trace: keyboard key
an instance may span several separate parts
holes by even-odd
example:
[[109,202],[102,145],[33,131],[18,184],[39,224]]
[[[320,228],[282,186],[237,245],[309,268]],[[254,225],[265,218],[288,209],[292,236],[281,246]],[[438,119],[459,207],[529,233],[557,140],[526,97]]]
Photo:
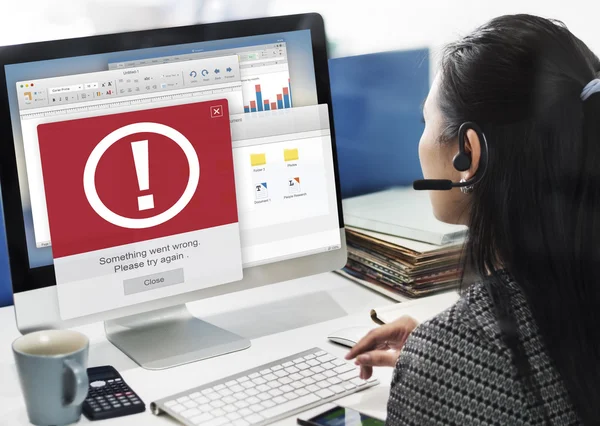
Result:
[[284,370],[279,370],[274,373],[276,376],[280,378],[283,377],[287,376],[289,374]]
[[361,386],[365,384],[367,382],[359,378],[355,378],[351,380],[350,381],[350,382],[358,386]]
[[289,367],[284,369],[288,374],[292,374],[296,373],[300,371],[299,369],[293,366]]
[[239,385],[240,384],[235,384],[237,385],[232,386],[229,388],[232,392],[237,393],[235,392],[240,392],[244,391],[245,388]]
[[228,404],[232,404],[236,402],[238,400],[235,397],[231,396],[227,396],[222,399],[222,401]]
[[214,393],[214,389],[210,388],[208,388],[203,390],[200,392],[204,395],[208,395],[212,393]]
[[352,390],[356,388],[357,386],[349,382],[344,382],[346,383],[342,383],[342,387],[343,385],[346,390]]
[[278,379],[276,378],[278,377],[271,373],[270,373],[262,377],[267,381],[272,381]]
[[187,409],[183,405],[177,404],[177,405],[170,407],[171,411],[176,412],[174,413],[179,413]]
[[195,399],[201,396],[202,395],[198,392],[195,392],[191,394],[190,393],[189,398],[194,399]]
[[249,380],[249,377],[248,376],[244,376],[237,379],[238,384],[239,382],[240,384]]
[[346,364],[335,368],[334,371],[339,374],[354,370],[356,367],[350,364]]
[[266,380],[261,377],[254,379],[251,381],[256,385],[261,385],[266,383]]
[[311,367],[310,369],[313,373],[317,374],[321,373],[325,371],[325,369],[320,366],[313,366],[315,367]]
[[232,413],[237,411],[237,408],[233,405],[226,405],[222,408],[225,412],[230,413]]
[[216,392],[212,392],[214,393],[209,393],[206,397],[212,401],[217,401],[215,400],[221,399],[221,395],[220,395]]
[[227,387],[223,384],[220,384],[214,387],[215,392],[216,391],[219,391],[224,389]]
[[253,413],[250,409],[246,408],[242,408],[238,413],[243,417],[245,417],[249,415],[252,415]]
[[183,405],[189,409],[197,407],[199,405],[194,401],[188,401],[183,404]]
[[278,388],[283,384],[278,380],[274,380],[276,381],[271,381],[266,384],[272,389],[276,389]]
[[305,377],[309,377],[313,375],[313,372],[308,369],[306,370],[304,370],[300,372],[301,375]]
[[249,404],[245,401],[239,401],[234,404],[234,405],[240,409],[244,409],[244,408],[248,407]]
[[257,414],[252,414],[246,418],[246,421],[251,424],[255,424],[260,422],[264,420],[265,419],[261,416]]
[[310,367],[306,362],[302,362],[304,363],[297,364],[294,366],[300,370],[304,370],[310,368]]
[[283,385],[280,389],[281,392],[285,393],[293,391],[293,388],[291,386],[287,385]]
[[229,420],[234,421],[239,419],[242,417],[236,412],[232,412],[226,415],[226,416]]
[[[191,399],[187,396],[184,396],[177,399],[178,404],[179,402],[180,404],[190,400]],[[122,396],[119,394],[117,394],[117,396]]]
[[271,400],[266,400],[261,403],[264,407],[269,408],[274,407],[276,404]]
[[233,395],[236,399],[241,401],[246,399],[249,396],[244,392],[240,392]]
[[342,359],[338,358],[335,359],[331,361],[334,365],[339,366],[346,364],[348,363]]
[[305,385],[304,383],[300,382],[293,382],[292,384],[291,382],[291,386],[295,389],[298,389],[304,387]]
[[254,404],[249,407],[249,409],[256,413],[258,413],[264,410],[264,408],[263,406],[258,404]]
[[280,365],[276,365],[276,366],[271,367],[271,370],[274,372],[278,371],[284,368]]
[[189,420],[193,423],[197,425],[202,424],[213,419],[213,416],[208,413],[205,413],[191,419]]
[[324,375],[320,374],[315,374],[313,377],[314,380],[317,381],[321,381],[326,379],[326,377]]
[[330,362],[331,361],[337,358],[329,354],[326,355],[322,356],[317,358],[318,361],[322,363]]
[[246,395],[247,394],[250,396],[254,396],[258,394],[260,392],[254,388],[251,389],[247,389],[246,391]]
[[283,394],[279,389],[273,389],[268,392],[271,396],[275,397],[279,396]]
[[318,382],[317,385],[318,386],[321,388],[328,388],[332,385],[327,381],[320,381],[322,382]]
[[198,410],[194,408],[192,409],[191,409],[181,412],[180,415],[186,418],[191,419],[191,418],[201,414],[202,413]]
[[234,393],[229,389],[226,388],[224,389],[217,392],[223,397],[226,397],[231,395]]
[[243,383],[242,382],[242,387],[246,389],[249,389],[255,387],[255,384],[251,381],[247,381]]
[[215,408],[220,408],[224,406],[226,404],[220,400],[217,400],[212,402],[211,401],[210,405]]
[[328,354],[327,353],[327,352],[320,350],[322,351],[319,351],[314,354],[316,357],[320,357]]
[[295,364],[302,363],[304,362],[304,358],[297,358],[292,361]]
[[293,392],[289,392],[283,395],[287,400],[293,400],[298,398],[299,396],[298,394],[292,391]]
[[281,365],[285,368],[290,367],[293,365],[293,362],[286,362]]
[[329,388],[329,389],[336,394],[338,394],[346,392],[346,391],[342,386],[338,385],[334,385]]
[[357,377],[358,377],[358,370],[353,370],[342,374],[338,375],[338,379],[339,378],[344,381],[353,379]]
[[260,371],[260,375],[263,376],[270,373],[271,371],[270,367],[269,369],[265,369]]
[[257,394],[257,398],[261,400],[262,401],[270,400],[273,397],[267,393],[262,393],[258,395]]
[[308,359],[306,363],[310,366],[316,366],[320,364],[316,359],[310,359],[309,361]]
[[333,396],[334,394],[333,392],[327,389],[322,389],[318,391],[317,390],[316,395],[322,398],[327,398]]
[[262,384],[262,385],[256,387],[256,390],[260,392],[266,392],[272,388],[266,384]]
[[247,403],[253,405],[251,404],[256,404],[260,402],[260,400],[256,397],[255,396],[248,398],[246,401]]
[[254,379],[259,377],[261,375],[257,372],[253,373],[248,375],[248,376],[250,379]]
[[287,400],[285,397],[281,396],[278,396],[274,398],[273,401],[278,404],[282,404],[288,401]]
[[240,419],[235,421],[234,420],[233,425],[236,426],[249,426],[249,423],[242,419]]
[[300,408],[318,401],[321,399],[318,396],[310,394],[306,395],[291,401],[283,402],[281,404],[265,410],[260,414],[266,418],[272,418],[289,412]]
[[310,393],[304,388],[300,388],[295,391],[298,395],[303,396],[307,395],[308,394]]
[[197,407],[200,411],[204,412],[208,412],[212,410],[214,408],[208,404],[204,404],[198,407]]
[[220,417],[222,418],[217,418],[205,423],[202,423],[202,426],[221,426],[228,423],[228,420],[224,417]]
[[322,389],[319,388],[319,387],[313,384],[306,387],[306,389],[310,392],[314,393]]
[[292,383],[293,380],[291,378],[287,377],[283,377],[278,380],[282,385],[286,385],[290,383]]
[[212,415],[216,417],[224,417],[226,414],[226,412],[219,408],[212,411],[211,412]]
[[336,377],[332,377],[327,379],[327,382],[331,383],[332,385],[336,385],[342,383],[342,382],[343,381]]
[[331,370],[327,370],[323,372],[323,376],[324,375],[328,378],[334,377],[338,374]]
[[233,386],[237,384],[237,381],[236,380],[232,380],[227,382],[224,384],[228,387],[229,387]]
[[163,405],[168,408],[169,408],[177,404],[177,401],[173,400],[167,402]]
[[294,381],[298,381],[303,379],[303,376],[301,374],[295,373],[289,376],[290,379]]
[[314,354],[310,354],[303,357],[305,358],[303,359],[308,360],[316,358]]
[[336,367],[333,363],[329,362],[327,362],[323,364],[322,363],[321,367],[327,370],[334,369]]

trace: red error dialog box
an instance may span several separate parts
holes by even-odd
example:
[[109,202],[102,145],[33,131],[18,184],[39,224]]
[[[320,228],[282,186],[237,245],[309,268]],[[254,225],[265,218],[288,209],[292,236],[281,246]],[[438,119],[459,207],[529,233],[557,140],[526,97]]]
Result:
[[61,318],[68,319],[239,280],[243,277],[228,107],[226,99],[42,124],[37,127]]

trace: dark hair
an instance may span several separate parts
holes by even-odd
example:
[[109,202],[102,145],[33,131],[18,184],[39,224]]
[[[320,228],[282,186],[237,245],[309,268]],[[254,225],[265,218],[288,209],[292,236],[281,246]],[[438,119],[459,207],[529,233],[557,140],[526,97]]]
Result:
[[[439,105],[445,120],[442,141],[455,141],[459,126],[466,121],[474,121],[482,128],[489,144],[489,160],[486,175],[473,189],[470,216],[470,234],[466,245],[465,268],[481,276],[492,274],[492,279],[484,280],[491,295],[504,338],[510,349],[517,375],[533,399],[532,408],[541,401],[540,390],[532,378],[531,367],[517,332],[515,316],[510,307],[510,297],[496,270],[499,264],[509,272],[524,293],[546,348],[568,391],[570,399],[584,424],[597,424],[600,419],[600,94],[595,94],[585,101],[580,98],[584,86],[597,77],[600,67],[599,59],[561,23],[529,15],[511,15],[494,19],[463,39],[446,47],[442,61]],[[549,421],[548,412],[542,415]]]

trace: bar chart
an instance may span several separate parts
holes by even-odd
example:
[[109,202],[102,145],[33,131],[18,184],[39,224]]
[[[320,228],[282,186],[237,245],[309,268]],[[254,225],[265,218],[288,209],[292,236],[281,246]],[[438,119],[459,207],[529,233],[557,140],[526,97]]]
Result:
[[273,73],[260,75],[243,82],[244,112],[248,113],[282,109],[292,108],[292,100],[291,81],[287,72]]

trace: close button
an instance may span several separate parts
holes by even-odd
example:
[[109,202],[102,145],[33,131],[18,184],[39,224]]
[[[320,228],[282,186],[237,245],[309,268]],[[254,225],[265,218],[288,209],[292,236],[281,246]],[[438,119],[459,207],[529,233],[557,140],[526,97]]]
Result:
[[184,272],[183,268],[173,270],[129,279],[123,281],[125,295],[129,295],[142,292],[173,285],[184,283]]

